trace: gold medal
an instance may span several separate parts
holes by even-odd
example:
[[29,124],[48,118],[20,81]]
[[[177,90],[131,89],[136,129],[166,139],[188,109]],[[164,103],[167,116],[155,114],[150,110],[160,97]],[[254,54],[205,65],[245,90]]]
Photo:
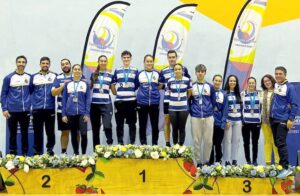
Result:
[[233,108],[233,113],[237,113],[237,109],[235,108]]

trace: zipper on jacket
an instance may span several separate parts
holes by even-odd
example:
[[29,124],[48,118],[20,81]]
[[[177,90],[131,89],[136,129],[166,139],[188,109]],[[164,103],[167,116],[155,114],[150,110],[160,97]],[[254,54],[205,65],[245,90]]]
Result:
[[24,101],[24,97],[23,92],[24,94],[23,84],[21,90],[22,99],[23,109],[23,113],[25,110]]

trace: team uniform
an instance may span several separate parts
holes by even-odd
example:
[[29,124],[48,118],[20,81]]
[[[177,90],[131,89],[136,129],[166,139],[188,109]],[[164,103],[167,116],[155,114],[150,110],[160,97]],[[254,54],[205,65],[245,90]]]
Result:
[[169,113],[172,126],[172,130],[173,142],[175,144],[183,145],[185,140],[185,130],[186,122],[189,112],[188,100],[187,95],[187,91],[191,89],[191,82],[189,78],[184,76],[179,80],[175,79],[174,77],[170,78],[167,84],[167,88],[169,96]]
[[226,122],[228,110],[228,103],[227,94],[225,91],[221,90],[215,90],[215,94],[216,104],[214,108],[214,115],[213,113],[214,118],[213,145],[209,163],[212,165],[215,161],[220,163],[223,155],[222,152],[222,143],[224,136],[224,131],[226,126]]
[[86,154],[87,142],[87,122],[84,122],[83,117],[88,116],[89,118],[90,110],[90,90],[89,86],[87,82],[82,80],[76,81],[72,80],[72,81],[67,83],[63,91],[62,100],[62,115],[63,117],[67,116],[69,125],[71,130],[71,138],[74,154],[79,154],[79,145],[77,139],[77,133],[79,130],[81,137],[81,149],[82,154]]
[[[260,92],[256,91],[251,92],[247,91],[242,91],[241,95],[243,106],[242,112],[243,120],[242,134],[244,143],[244,148],[245,156],[247,163],[257,165],[258,143],[259,138],[260,134],[261,124],[261,109],[260,96]],[[250,135],[251,133],[252,149],[252,161],[251,163],[250,150]]]
[[299,106],[298,105],[296,99],[296,94],[294,86],[287,81],[283,82],[285,83],[280,84],[276,83],[275,86],[273,99],[271,107],[270,122],[271,126],[276,147],[277,146],[280,159],[279,164],[286,168],[287,168],[289,163],[288,160],[288,154],[286,142],[286,139],[288,131],[287,125],[287,121],[290,120],[294,121]]
[[[215,92],[214,87],[210,84],[206,82],[202,83],[196,82],[192,86],[192,92],[190,112],[191,116],[192,132],[194,144],[194,149],[195,159],[197,164],[201,164],[201,155],[203,153],[204,163],[208,163],[209,161],[212,147],[213,133],[214,118],[213,117],[215,105],[216,105],[215,100]],[[201,152],[201,146],[203,142],[203,152]]]
[[115,86],[117,91],[115,100],[114,105],[115,103],[115,116],[117,128],[116,127],[117,133],[118,144],[124,144],[123,140],[124,130],[124,121],[126,118],[126,122],[129,126],[130,143],[133,144],[135,143],[136,131],[136,120],[137,122],[136,107],[137,107],[135,89],[136,91],[136,86],[135,79],[138,72],[137,68],[130,66],[126,68],[124,67],[120,67],[115,70],[113,79],[113,83]]
[[9,148],[10,154],[17,154],[17,128],[19,122],[21,132],[22,140],[21,138],[22,144],[22,154],[26,156],[28,149],[28,130],[30,119],[30,109],[31,105],[30,96],[30,80],[31,76],[27,73],[19,74],[17,72],[13,72],[4,78],[2,87],[1,96],[1,103],[2,111],[9,111],[10,116],[7,120],[8,127],[10,132],[9,143]]
[[242,104],[238,102],[237,98],[234,92],[229,92],[227,97],[228,105],[228,113],[227,120],[230,124],[229,128],[225,131],[224,136],[223,145],[224,143],[224,153],[223,158],[227,163],[231,161],[231,159],[235,165],[238,157],[239,141],[240,143],[242,124],[242,113],[241,115],[242,109]]
[[55,73],[49,71],[43,76],[42,72],[38,72],[31,77],[32,92],[31,102],[32,100],[32,109],[34,136],[34,146],[35,154],[43,154],[43,128],[45,123],[45,128],[47,136],[47,142],[46,147],[48,153],[53,154],[53,148],[55,144],[55,134],[54,130],[55,122],[55,97],[51,95],[51,90],[56,77]]
[[159,115],[159,111],[160,95],[158,85],[159,87],[160,81],[159,76],[159,72],[154,70],[150,71],[143,70],[138,73],[136,79],[137,89],[138,87],[137,95],[137,99],[139,119],[139,125],[140,129],[139,133],[140,137],[140,142],[142,145],[147,144],[147,139],[146,134],[148,115],[150,116],[150,120],[152,129],[152,145],[157,145],[158,143],[159,130],[158,125]]
[[101,119],[102,121],[103,127],[107,141],[106,141],[109,146],[113,143],[112,134],[112,126],[111,119],[112,121],[113,108],[111,99],[110,94],[110,86],[112,82],[113,75],[110,72],[106,71],[104,72],[99,72],[98,76],[94,80],[94,74],[91,75],[92,87],[92,93],[91,110],[90,117],[91,115],[91,120],[93,135],[93,145],[94,147],[99,144],[100,144],[100,135]]

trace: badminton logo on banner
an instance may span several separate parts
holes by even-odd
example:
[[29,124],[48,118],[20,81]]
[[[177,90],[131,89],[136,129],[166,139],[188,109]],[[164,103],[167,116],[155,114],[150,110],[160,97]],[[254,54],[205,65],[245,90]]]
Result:
[[165,18],[161,25],[157,35],[154,50],[153,55],[155,59],[154,65],[155,69],[160,70],[167,66],[168,66],[167,55],[168,50],[175,50],[177,53],[177,62],[182,63],[184,53],[187,43],[188,34],[194,13],[197,5],[195,4],[188,4],[186,5],[182,5],[177,7],[170,12]]
[[256,51],[256,47],[259,33],[263,19],[267,4],[267,0],[253,0],[247,2],[241,11],[236,24],[234,28],[228,52],[227,57],[224,74],[225,82],[229,75],[233,74],[237,76],[240,84],[240,88],[243,89],[245,88],[247,79],[250,75],[252,69]]
[[107,56],[108,60],[107,70],[112,72],[112,68],[115,56],[115,51],[123,18],[127,8],[130,4],[126,2],[118,1],[107,4],[98,11],[91,23],[88,31],[84,48],[82,61],[83,69],[83,74],[88,79],[92,72],[95,71],[98,65],[98,58],[101,54]]

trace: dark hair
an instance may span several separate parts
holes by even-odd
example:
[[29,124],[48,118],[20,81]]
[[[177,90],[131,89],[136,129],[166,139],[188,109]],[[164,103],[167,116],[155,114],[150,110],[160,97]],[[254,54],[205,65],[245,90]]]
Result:
[[79,64],[75,64],[72,66],[72,70],[76,67],[74,66],[79,66],[81,69],[81,65]]
[[272,81],[272,86],[274,89],[276,81],[274,77],[272,75],[268,74],[267,74],[263,76],[261,80],[261,87],[263,90],[267,90],[267,88],[264,84],[264,78],[266,78],[270,79],[271,83]]
[[[99,75],[100,67],[99,62],[96,69],[95,72],[94,70],[91,80],[91,88],[93,88],[93,84],[94,84]],[[98,60],[98,63],[102,57],[106,58],[107,61],[108,59],[106,55],[101,55],[99,56],[97,62]]]
[[40,62],[41,63],[43,61],[48,61],[50,65],[50,61],[51,62],[49,57],[43,56],[45,57],[41,57]]
[[25,63],[27,63],[27,58],[23,55],[19,55],[21,56],[16,57],[16,62],[20,59],[22,58],[25,59]]
[[283,71],[286,76],[287,72],[287,71],[285,67],[281,66],[277,66],[275,69],[275,71],[278,70]]
[[61,62],[65,60],[69,62],[69,64],[71,64],[70,60],[66,58],[62,58],[64,59],[61,59]]
[[207,69],[205,65],[201,64],[197,64],[199,65],[196,65],[195,70],[196,72],[201,71],[206,72]]
[[172,53],[175,53],[176,58],[177,56],[177,52],[174,50],[170,50],[167,52],[167,56]]
[[184,68],[182,64],[178,63],[177,62],[174,66],[175,69],[175,66],[179,65],[182,69],[183,72],[184,70]]
[[130,55],[128,56],[132,57],[132,55],[130,51],[125,50],[121,53],[121,57],[125,56],[126,55]]
[[222,79],[223,78],[221,74],[216,74],[214,75],[212,80],[213,80],[217,77],[220,77]]
[[144,57],[144,63],[147,57],[151,57],[154,61],[154,57],[152,55],[148,54],[147,53]]
[[231,77],[234,77],[236,80],[236,85],[234,89],[234,93],[237,99],[237,103],[241,103],[241,97],[240,92],[239,83],[238,79],[236,75],[229,75],[227,78],[224,89],[225,91],[226,89],[227,93],[230,93],[229,81]]
[[257,83],[256,78],[255,78],[251,76],[251,77],[250,76],[247,80],[247,84],[248,83],[250,79],[253,79],[255,82],[255,89],[256,91],[256,87]]

